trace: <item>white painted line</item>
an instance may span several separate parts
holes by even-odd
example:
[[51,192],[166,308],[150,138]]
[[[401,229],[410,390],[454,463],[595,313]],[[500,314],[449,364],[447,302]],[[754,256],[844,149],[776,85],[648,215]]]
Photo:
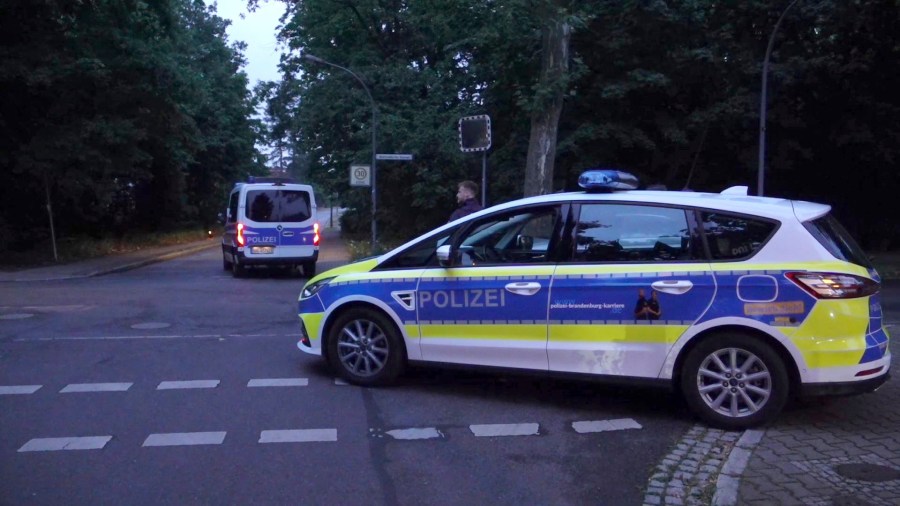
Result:
[[581,421],[573,422],[572,426],[575,431],[581,434],[588,433],[634,429],[640,429],[643,427],[633,419],[627,418],[625,419],[620,419],[593,421]]
[[157,386],[157,390],[186,389],[217,388],[220,380],[192,380],[190,381],[163,381]]
[[308,386],[308,379],[304,378],[275,378],[271,379],[252,379],[248,382],[247,387],[287,387]]
[[443,435],[438,429],[429,427],[430,428],[420,428],[400,429],[388,431],[386,433],[395,439],[400,440],[413,440],[428,439],[443,438]]
[[102,449],[111,440],[112,436],[96,436],[92,437],[75,437],[53,438],[40,438],[32,439],[20,448],[17,452],[34,452],[49,451],[72,450],[83,450]]
[[335,378],[334,383],[335,385],[342,386],[347,386],[350,384],[344,380],[340,378]]
[[63,388],[59,393],[73,393],[96,392],[106,392],[127,391],[134,383],[85,383],[83,384],[70,384]]
[[299,430],[270,430],[262,431],[260,435],[259,443],[280,443],[303,442],[330,442],[337,441],[337,429],[301,429]]
[[513,436],[539,435],[539,423],[524,423],[522,424],[496,424],[470,425],[470,429],[476,437]]
[[32,394],[42,387],[42,385],[16,385],[14,386],[0,386],[0,395],[15,395]]
[[204,432],[182,433],[172,433],[152,434],[143,442],[142,447],[161,446],[181,446],[204,445],[217,445],[222,444],[227,433],[223,431],[221,432]]

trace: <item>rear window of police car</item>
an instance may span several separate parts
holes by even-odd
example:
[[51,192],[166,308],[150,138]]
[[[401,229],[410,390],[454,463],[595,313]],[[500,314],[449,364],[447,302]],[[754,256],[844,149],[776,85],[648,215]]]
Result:
[[865,253],[841,224],[830,213],[820,218],[804,223],[808,231],[834,256],[839,259],[871,269],[872,265]]
[[276,190],[252,190],[247,192],[247,215],[250,220],[257,222],[299,222],[308,220],[311,216],[311,206],[309,193],[301,190]]

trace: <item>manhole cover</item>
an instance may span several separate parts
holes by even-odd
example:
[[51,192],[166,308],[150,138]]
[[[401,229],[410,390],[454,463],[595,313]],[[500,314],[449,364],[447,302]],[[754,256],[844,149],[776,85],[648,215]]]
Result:
[[159,322],[146,322],[148,323],[143,323],[132,325],[131,328],[134,329],[145,330],[166,328],[171,326],[171,324]]
[[30,318],[34,316],[34,314],[26,313],[14,313],[8,314],[0,315],[0,319],[5,320],[12,320],[25,319]]
[[900,479],[900,471],[886,466],[863,463],[852,463],[850,464],[843,464],[836,466],[835,471],[840,475],[846,478],[860,481],[875,482],[882,482]]

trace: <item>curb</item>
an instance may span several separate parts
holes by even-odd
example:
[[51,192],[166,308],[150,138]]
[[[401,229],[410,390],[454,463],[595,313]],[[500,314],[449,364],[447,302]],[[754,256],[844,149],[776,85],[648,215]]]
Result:
[[716,491],[713,497],[712,504],[716,506],[733,506],[737,504],[739,488],[742,475],[754,450],[766,432],[762,430],[747,430],[735,444],[721,470],[716,483]]

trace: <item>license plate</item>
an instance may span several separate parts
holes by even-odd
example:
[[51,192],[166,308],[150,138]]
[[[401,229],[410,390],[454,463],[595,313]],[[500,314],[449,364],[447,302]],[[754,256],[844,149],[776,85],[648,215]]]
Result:
[[271,254],[275,251],[273,246],[252,246],[250,251],[254,254]]

